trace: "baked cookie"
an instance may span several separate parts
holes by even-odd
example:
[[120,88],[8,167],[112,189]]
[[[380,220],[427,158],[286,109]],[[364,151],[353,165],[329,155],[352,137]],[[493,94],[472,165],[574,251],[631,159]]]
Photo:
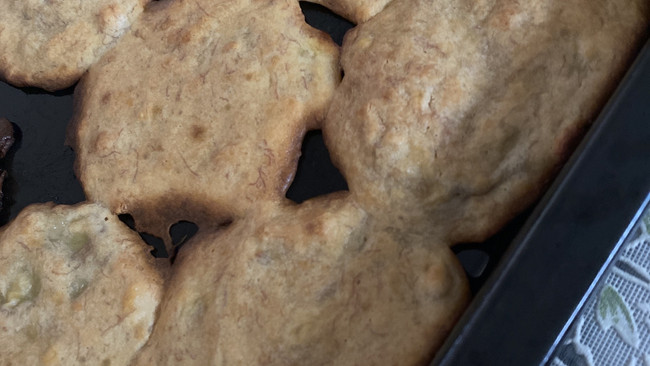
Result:
[[381,11],[391,0],[313,0],[312,2],[320,4],[328,8],[334,12],[351,21],[358,24],[363,23]]
[[342,50],[342,64],[345,76],[329,110],[323,133],[333,160],[345,177],[355,200],[368,211],[385,212],[389,222],[434,236],[445,242],[483,241],[539,195],[546,183],[569,154],[588,123],[594,119],[628,64],[649,21],[649,3],[645,0],[568,1],[538,0],[519,3],[507,0],[455,1],[395,0],[384,11],[347,34]]
[[107,50],[111,48],[139,15],[148,0],[106,0],[84,1],[58,0],[26,0],[14,1],[8,0],[0,2],[0,78],[16,86],[31,86],[40,87],[51,91],[68,87],[77,81],[90,65],[97,61]]
[[75,206],[55,206],[51,204],[31,205],[23,210],[14,221],[0,230],[0,350],[0,365],[126,365],[149,337],[162,291],[162,280],[153,266],[153,258],[137,234],[129,229],[106,209],[94,204],[82,204]]
[[425,238],[394,228],[375,226],[367,214],[344,198],[310,200],[299,206],[286,207],[269,219],[253,218],[236,222],[223,233],[199,233],[181,250],[173,269],[174,273],[151,338],[138,356],[135,365],[424,365],[429,361],[463,310],[468,297],[467,283],[462,269],[449,249],[443,245],[432,247]]
[[89,200],[103,202],[114,212],[132,214],[138,229],[167,239],[170,225],[182,220],[208,225],[241,217],[250,206],[283,199],[296,167],[302,137],[307,129],[316,127],[316,122],[323,119],[326,108],[339,81],[338,49],[328,36],[307,25],[297,2],[293,0],[264,1],[254,0],[219,2],[206,0],[190,1],[165,0],[151,4],[129,33],[86,74],[75,92],[76,110],[69,136],[77,155],[76,170]]

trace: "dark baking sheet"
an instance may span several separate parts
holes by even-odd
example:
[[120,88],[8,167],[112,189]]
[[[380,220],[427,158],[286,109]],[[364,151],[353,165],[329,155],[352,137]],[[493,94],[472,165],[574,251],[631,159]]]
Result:
[[72,115],[72,88],[54,93],[47,93],[35,88],[16,89],[0,81],[0,117],[4,117],[13,122],[16,141],[0,165],[8,174],[3,185],[4,198],[3,200],[4,208],[0,214],[0,224],[4,224],[19,213],[24,207],[32,203],[53,201],[53,202],[69,204],[84,201],[82,188],[73,173],[74,152],[64,144],[66,126]]

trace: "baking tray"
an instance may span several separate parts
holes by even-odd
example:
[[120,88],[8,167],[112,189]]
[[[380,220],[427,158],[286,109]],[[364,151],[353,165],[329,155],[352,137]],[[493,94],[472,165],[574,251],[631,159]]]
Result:
[[[545,238],[552,244],[538,245],[530,237],[536,235],[554,207],[562,204],[581,205],[577,200],[591,197],[580,189],[572,188],[572,197],[552,198],[566,191],[562,182],[594,173],[597,169],[575,170],[584,161],[574,156],[570,168],[565,169],[561,178],[534,211],[528,210],[515,219],[497,235],[483,243],[460,244],[453,248],[467,271],[472,292],[478,295],[434,362],[443,365],[499,364],[528,365],[539,353],[520,346],[521,342],[542,339],[548,340],[535,346],[538,351],[550,345],[557,329],[553,328],[538,338],[526,335],[540,327],[539,322],[533,324],[525,313],[526,300],[536,299],[540,293],[547,297],[538,306],[544,306],[556,297],[566,300],[563,310],[553,318],[559,322],[575,304],[570,299],[581,296],[581,290],[564,290],[548,287],[563,282],[561,277],[541,277],[545,266],[559,266],[560,270],[581,274],[582,266],[572,267],[564,261],[575,257],[574,251],[565,253],[561,235],[554,239],[554,231],[547,232]],[[64,144],[66,127],[72,116],[72,94],[75,86],[52,94],[33,88],[14,88],[0,81],[0,117],[6,117],[15,124],[16,142],[4,160],[0,161],[0,167],[8,172],[3,188],[5,195],[3,199],[4,209],[0,213],[0,225],[6,224],[28,204],[51,201],[63,204],[73,204],[86,199],[73,171],[74,151]],[[332,165],[320,131],[307,132],[302,148],[302,155],[295,178],[287,193],[287,197],[297,202],[322,194],[347,189],[344,179]],[[650,145],[648,111],[637,114],[637,119],[625,119],[622,124],[637,123],[630,130],[599,132],[613,124],[604,116],[593,130],[587,142],[583,143],[580,156],[598,148],[593,145],[608,137],[605,145],[613,140],[629,138],[620,134],[634,135],[636,141],[645,136],[646,147]],[[354,25],[317,5],[300,2],[308,23],[330,34],[336,43],[341,44],[344,33]],[[604,172],[609,175],[627,174],[623,168],[627,157],[644,155],[647,173],[648,150],[634,151],[635,144],[623,146],[622,151],[616,144],[598,154],[605,155]],[[611,196],[607,202],[622,212],[633,210],[638,194],[622,182],[620,194]],[[197,230],[192,224],[183,223],[172,228],[172,238],[179,244]],[[160,240],[145,234],[141,234],[156,256],[169,256]],[[607,112],[630,98],[625,91],[631,87],[622,87],[611,102]],[[636,104],[643,104],[642,96],[636,95],[625,113],[637,113]],[[615,231],[628,216],[622,215],[618,222],[614,217],[605,223]],[[600,219],[590,213],[595,201],[577,211],[594,219]],[[500,260],[518,232],[522,232],[504,260]],[[521,355],[513,360],[503,361],[504,356],[513,352]],[[641,78],[635,70],[625,83]],[[649,190],[645,177],[635,182]],[[576,218],[562,216],[570,227]],[[648,69],[646,60],[634,68]],[[132,220],[125,214],[122,220],[132,226]],[[511,320],[510,315],[526,320],[519,323]],[[598,266],[591,264],[584,273],[595,270]],[[646,76],[645,98],[649,95]],[[525,285],[535,285],[542,293]],[[530,358],[523,357],[525,352],[531,352]],[[504,347],[521,347],[504,351]],[[639,118],[646,118],[642,127]],[[593,255],[596,261],[604,257]],[[542,249],[550,245],[554,250]],[[518,333],[525,335],[519,340]]]

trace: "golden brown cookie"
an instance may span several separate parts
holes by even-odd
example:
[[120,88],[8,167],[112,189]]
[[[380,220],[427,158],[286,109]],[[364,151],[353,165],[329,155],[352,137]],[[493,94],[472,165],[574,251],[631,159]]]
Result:
[[117,46],[89,70],[75,92],[77,106],[70,137],[77,154],[76,170],[89,200],[103,202],[114,212],[132,214],[139,229],[166,238],[170,226],[181,219],[209,225],[241,216],[250,206],[283,199],[297,164],[302,136],[321,119],[340,77],[337,48],[330,38],[306,24],[297,2],[290,0],[269,1],[249,0],[223,2],[207,1],[167,1],[153,3]]
[[50,91],[65,88],[76,82],[91,64],[95,62],[109,49],[114,46],[117,41],[129,28],[142,11],[148,0],[106,0],[84,1],[60,0],[24,0],[16,1],[8,0],[0,2],[0,78],[16,86],[31,86],[40,87]]
[[199,233],[180,253],[173,267],[174,273],[150,341],[138,356],[136,365],[426,365],[463,310],[468,297],[467,283],[462,269],[449,249],[443,245],[432,246],[425,238],[396,228],[375,226],[368,215],[345,198],[309,200],[300,206],[285,207],[267,220],[257,217],[236,222],[225,231],[217,234]]
[[149,337],[162,291],[162,281],[153,264],[153,258],[139,236],[124,225],[106,209],[94,204],[82,204],[75,206],[55,206],[51,204],[31,205],[23,210],[16,219],[0,231],[0,350],[0,365],[126,365]]
[[312,0],[311,2],[320,4],[328,8],[334,12],[353,22],[358,24],[366,21],[381,11],[392,0]]
[[324,134],[333,159],[346,178],[354,198],[367,210],[386,213],[388,222],[439,237],[444,242],[482,241],[536,198],[552,175],[571,152],[575,140],[590,121],[594,119],[624,71],[650,18],[648,2],[644,0],[570,1],[540,0],[525,2],[502,0],[461,1],[395,0],[382,12],[346,35],[342,51],[342,64],[345,76],[328,113]]

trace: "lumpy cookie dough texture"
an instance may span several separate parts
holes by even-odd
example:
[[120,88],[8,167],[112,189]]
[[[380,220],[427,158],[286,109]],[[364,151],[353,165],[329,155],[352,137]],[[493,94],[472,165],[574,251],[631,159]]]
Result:
[[338,49],[328,36],[307,25],[297,2],[292,0],[264,1],[257,0],[225,1],[162,1],[151,4],[120,43],[88,71],[75,92],[77,106],[70,137],[77,154],[76,170],[89,200],[103,202],[114,212],[132,214],[139,229],[167,239],[168,227],[180,220],[192,221],[203,227],[243,216],[248,207],[282,199],[296,168],[302,137],[322,119],[335,88],[339,82]]
[[226,231],[218,233],[199,233],[181,251],[173,267],[174,273],[151,338],[134,363],[141,365],[426,365],[464,309],[468,296],[468,290],[464,272],[449,249],[443,245],[432,246],[426,239],[393,227],[377,227],[369,215],[345,198],[310,200],[298,206],[284,207],[268,218],[257,217],[233,223]]
[[152,262],[153,258],[139,236],[124,225],[106,209],[94,204],[82,204],[75,206],[55,206],[51,204],[30,205],[0,232],[0,350],[0,365],[126,365],[149,337],[162,291],[162,281]]
[[70,86],[78,80],[84,72],[118,41],[140,14],[148,0],[98,0],[90,1],[68,0],[2,0],[0,4],[0,78],[16,86],[33,86],[52,91]]
[[381,11],[392,0],[313,0],[312,2],[320,4],[349,20],[358,24],[366,21]]
[[544,0],[521,2],[502,0],[459,1],[395,0],[376,16],[347,34],[342,48],[342,64],[345,76],[330,108],[323,132],[334,162],[341,170],[355,199],[367,210],[386,213],[388,221],[435,236],[446,242],[482,241],[534,200],[552,174],[567,157],[581,131],[596,115],[624,71],[650,18],[647,0],[566,1]]

